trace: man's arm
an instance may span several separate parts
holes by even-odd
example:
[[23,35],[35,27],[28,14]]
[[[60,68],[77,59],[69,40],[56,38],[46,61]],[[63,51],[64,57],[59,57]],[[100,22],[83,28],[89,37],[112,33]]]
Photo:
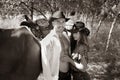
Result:
[[81,58],[81,63],[78,63],[73,60],[73,59],[66,55],[61,59],[63,60],[70,63],[71,64],[77,68],[78,70],[85,71],[87,67],[87,63],[84,57]]

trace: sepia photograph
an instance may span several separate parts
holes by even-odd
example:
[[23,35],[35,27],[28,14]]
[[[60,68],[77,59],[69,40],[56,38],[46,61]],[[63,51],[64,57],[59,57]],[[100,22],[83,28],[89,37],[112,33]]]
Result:
[[120,80],[120,0],[0,0],[0,80]]

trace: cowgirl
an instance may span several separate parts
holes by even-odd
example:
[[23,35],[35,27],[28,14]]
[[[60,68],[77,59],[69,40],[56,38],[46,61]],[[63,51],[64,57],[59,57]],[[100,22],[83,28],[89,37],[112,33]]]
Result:
[[[83,68],[84,66],[83,70],[79,70],[77,69],[71,65],[72,67],[71,66],[72,70],[73,80],[90,80],[88,73],[86,72],[87,64],[88,59],[87,54],[89,47],[88,40],[88,36],[90,32],[89,29],[86,28],[84,23],[82,22],[76,22],[74,26],[73,25],[71,43],[72,46],[71,45],[72,49],[72,52],[71,50],[72,54],[72,58],[75,62],[83,64]],[[73,45],[75,47],[72,47]],[[74,45],[73,43],[74,40]]]

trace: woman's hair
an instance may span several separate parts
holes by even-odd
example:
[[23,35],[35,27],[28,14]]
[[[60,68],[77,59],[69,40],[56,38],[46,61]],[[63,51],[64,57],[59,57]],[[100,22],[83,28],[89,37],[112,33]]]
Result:
[[71,54],[73,52],[76,46],[77,44],[77,46],[84,45],[89,49],[88,36],[89,35],[85,35],[87,34],[83,31],[79,31],[79,33],[81,37],[79,41],[78,40],[78,44],[76,40],[74,40],[73,35],[74,34],[73,32],[70,38],[71,44]]
[[83,45],[87,46],[88,49],[89,47],[88,40],[88,36],[82,31],[79,32],[81,37],[79,41],[78,40],[78,45]]
[[71,34],[70,39],[71,51],[72,54],[75,49],[77,41],[75,39],[74,41],[73,34]]

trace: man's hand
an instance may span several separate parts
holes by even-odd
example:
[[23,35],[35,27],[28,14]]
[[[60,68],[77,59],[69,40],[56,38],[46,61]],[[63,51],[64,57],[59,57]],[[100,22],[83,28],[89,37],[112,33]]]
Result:
[[65,56],[61,56],[61,60],[66,62],[70,62],[71,58],[67,55],[63,55]]

